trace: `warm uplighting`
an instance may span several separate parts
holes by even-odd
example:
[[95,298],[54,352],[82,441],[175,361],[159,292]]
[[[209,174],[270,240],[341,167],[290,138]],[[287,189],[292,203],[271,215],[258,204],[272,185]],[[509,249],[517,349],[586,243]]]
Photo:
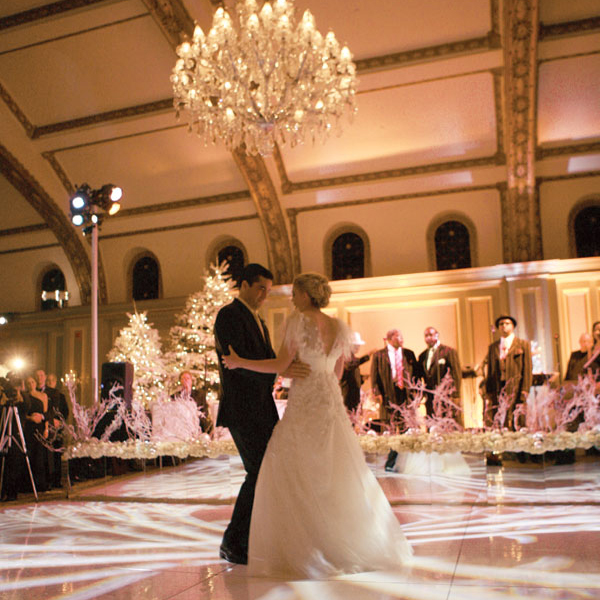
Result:
[[245,144],[246,151],[251,154],[270,155],[276,143],[283,144],[289,142],[292,147],[308,138],[325,140],[332,131],[341,132],[341,121],[346,113],[351,117],[355,111],[356,69],[350,50],[339,45],[332,30],[324,37],[316,28],[313,16],[308,9],[296,26],[294,0],[276,0],[264,2],[260,11],[256,0],[244,0],[237,3],[237,28],[225,7],[219,7],[215,13],[212,27],[207,35],[196,25],[192,39],[181,44],[177,49],[178,59],[171,75],[176,110],[187,112],[190,127],[208,142],[222,141],[230,151]]

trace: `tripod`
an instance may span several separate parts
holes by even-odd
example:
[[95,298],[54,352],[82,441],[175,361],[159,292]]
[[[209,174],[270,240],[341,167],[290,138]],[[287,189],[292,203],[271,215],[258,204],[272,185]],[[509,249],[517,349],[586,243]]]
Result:
[[[21,451],[25,458],[33,491],[36,501],[38,501],[38,496],[33,476],[21,423],[16,407],[11,405],[2,407],[2,413],[0,419],[0,453],[3,453],[2,460],[2,465],[0,473],[0,490],[4,479],[4,469],[7,455],[14,441],[17,448]],[[18,439],[13,433],[13,422],[15,423],[18,431]]]

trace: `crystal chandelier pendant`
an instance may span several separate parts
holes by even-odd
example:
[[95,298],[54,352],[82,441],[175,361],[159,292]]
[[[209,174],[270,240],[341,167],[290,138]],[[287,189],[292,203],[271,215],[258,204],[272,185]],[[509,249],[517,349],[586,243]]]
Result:
[[192,38],[177,47],[178,59],[171,75],[176,113],[186,112],[190,131],[195,131],[207,143],[223,142],[230,151],[243,146],[249,154],[271,155],[275,145],[288,143],[293,147],[308,138],[325,141],[332,131],[340,134],[343,118],[351,118],[355,112],[356,68],[348,47],[340,47],[332,31],[323,37],[316,28],[313,15],[307,10],[296,26],[293,0],[265,1],[259,11],[257,0],[240,0],[237,5],[238,27],[234,27],[229,13],[221,6],[215,13],[212,27],[206,36],[197,24]]

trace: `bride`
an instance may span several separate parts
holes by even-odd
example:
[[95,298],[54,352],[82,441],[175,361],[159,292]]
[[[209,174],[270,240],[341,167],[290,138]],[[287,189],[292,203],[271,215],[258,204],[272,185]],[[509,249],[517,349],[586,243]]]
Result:
[[367,465],[346,413],[338,381],[351,345],[350,331],[344,323],[323,313],[321,309],[328,304],[331,290],[326,278],[316,273],[304,273],[293,281],[292,300],[297,310],[287,319],[284,340],[277,358],[264,360],[249,360],[237,355],[233,348],[222,360],[228,369],[243,368],[264,373],[283,372],[296,356],[311,366],[311,373],[307,378],[293,380],[284,417],[276,426],[267,448],[259,473],[251,521],[248,563],[249,574],[275,577],[319,579],[341,574],[400,567],[410,559],[412,551],[382,490]]

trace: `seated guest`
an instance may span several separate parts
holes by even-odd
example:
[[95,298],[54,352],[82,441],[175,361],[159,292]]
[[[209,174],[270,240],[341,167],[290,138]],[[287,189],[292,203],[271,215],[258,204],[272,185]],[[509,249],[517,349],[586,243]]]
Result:
[[[588,333],[582,333],[579,339],[580,349],[572,352],[569,359],[565,376],[565,382],[577,382],[579,376],[584,373],[584,366],[592,358],[593,340],[592,335]],[[598,363],[600,366],[600,356],[598,359]],[[595,361],[591,361],[593,366]],[[593,368],[592,366],[587,368]]]
[[373,350],[359,358],[355,355],[359,350],[361,345],[365,344],[358,332],[352,332],[352,340],[351,355],[344,363],[343,372],[340,381],[345,407],[350,411],[356,410],[360,404],[360,390],[362,383],[362,379],[359,367],[370,359],[375,350]]
[[209,407],[206,398],[206,392],[193,387],[193,379],[192,374],[188,371],[182,371],[179,378],[181,387],[172,397],[190,398],[195,401],[195,402],[202,412],[200,419],[200,426],[203,432],[211,433],[213,429],[213,424],[210,416]]

